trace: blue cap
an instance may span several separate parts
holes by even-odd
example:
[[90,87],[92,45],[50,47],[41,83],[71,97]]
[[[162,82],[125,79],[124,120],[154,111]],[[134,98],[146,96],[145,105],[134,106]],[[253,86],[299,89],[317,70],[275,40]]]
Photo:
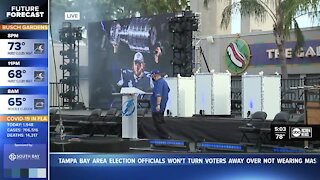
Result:
[[160,71],[155,69],[156,70],[152,70],[151,73],[152,74],[160,74]]

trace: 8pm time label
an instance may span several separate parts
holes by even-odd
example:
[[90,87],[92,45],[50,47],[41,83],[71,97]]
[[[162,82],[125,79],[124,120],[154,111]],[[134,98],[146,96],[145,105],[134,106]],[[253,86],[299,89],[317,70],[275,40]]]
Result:
[[46,58],[47,56],[47,41],[43,39],[0,39],[0,49],[1,49],[0,53],[0,57],[3,58]]
[[23,114],[46,114],[48,110],[47,105],[48,107],[47,100],[47,96],[45,95],[0,95],[0,102],[1,106],[0,110],[0,114],[18,114],[16,115]]

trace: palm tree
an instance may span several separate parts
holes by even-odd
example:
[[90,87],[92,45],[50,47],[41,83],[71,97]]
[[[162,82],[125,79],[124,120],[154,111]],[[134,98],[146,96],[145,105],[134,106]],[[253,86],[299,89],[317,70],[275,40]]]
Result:
[[[241,16],[248,16],[255,17],[256,21],[264,22],[267,16],[271,18],[273,22],[273,33],[275,38],[275,42],[279,52],[279,58],[281,62],[281,72],[283,78],[288,78],[287,67],[284,48],[285,43],[290,37],[290,30],[293,30],[296,38],[296,43],[295,52],[297,53],[300,49],[304,43],[304,38],[301,29],[300,29],[296,19],[302,15],[307,14],[313,18],[319,17],[320,0],[241,0],[237,2],[230,1],[229,5],[225,7],[222,14],[221,27],[227,28],[230,24],[232,14],[240,12]],[[204,0],[204,4],[206,7],[211,0]]]

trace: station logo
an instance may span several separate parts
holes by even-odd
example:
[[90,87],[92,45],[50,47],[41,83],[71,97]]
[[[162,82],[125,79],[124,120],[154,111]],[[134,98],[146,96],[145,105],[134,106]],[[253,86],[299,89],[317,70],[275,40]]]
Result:
[[226,49],[225,60],[225,61],[227,68],[231,73],[236,74],[240,74],[244,72],[247,68],[249,66],[250,60],[250,49],[247,43],[242,39],[238,38],[231,42],[230,42]]
[[308,138],[306,139],[312,138],[312,127],[291,127],[291,138]]

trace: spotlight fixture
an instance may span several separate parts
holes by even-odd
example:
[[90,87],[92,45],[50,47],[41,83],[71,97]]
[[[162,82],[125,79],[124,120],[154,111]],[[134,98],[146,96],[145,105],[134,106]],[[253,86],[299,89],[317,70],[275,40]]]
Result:
[[71,63],[71,62],[67,64],[60,65],[60,69],[62,70],[66,70],[70,72],[72,72],[76,70],[77,66],[77,64],[75,63]]
[[77,84],[77,76],[70,76],[65,79],[60,79],[60,83],[65,84],[69,86],[73,86]]
[[74,99],[76,95],[75,91],[70,90],[64,93],[60,93],[60,97],[68,99]]

